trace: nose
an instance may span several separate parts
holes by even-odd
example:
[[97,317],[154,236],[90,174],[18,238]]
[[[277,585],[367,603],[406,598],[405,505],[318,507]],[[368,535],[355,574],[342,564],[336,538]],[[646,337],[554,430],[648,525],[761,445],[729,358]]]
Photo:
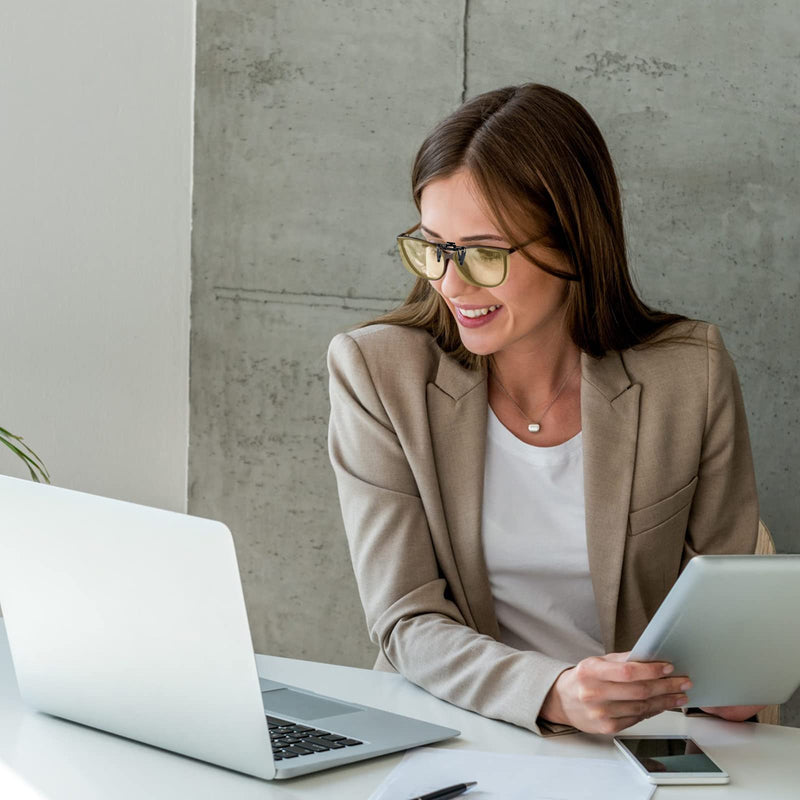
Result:
[[457,259],[454,258],[455,254],[444,252],[441,257],[445,259],[445,272],[439,283],[439,289],[441,293],[447,297],[457,297],[463,295],[465,287],[469,290],[470,286],[463,278],[460,273],[457,266]]

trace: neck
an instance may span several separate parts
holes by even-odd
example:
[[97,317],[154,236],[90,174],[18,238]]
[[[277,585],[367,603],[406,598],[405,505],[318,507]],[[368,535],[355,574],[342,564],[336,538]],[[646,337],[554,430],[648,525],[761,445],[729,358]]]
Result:
[[567,376],[575,368],[581,352],[564,331],[559,331],[534,342],[517,342],[512,346],[493,354],[490,360],[490,374],[494,373],[517,402],[531,409],[543,403],[557,391]]

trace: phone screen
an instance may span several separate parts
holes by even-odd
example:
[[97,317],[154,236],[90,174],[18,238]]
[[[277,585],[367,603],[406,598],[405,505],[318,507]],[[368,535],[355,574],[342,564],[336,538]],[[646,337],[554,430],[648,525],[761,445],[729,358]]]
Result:
[[619,740],[648,772],[657,773],[719,773],[723,772],[701,749],[692,739],[686,737],[676,738],[652,738],[618,737]]

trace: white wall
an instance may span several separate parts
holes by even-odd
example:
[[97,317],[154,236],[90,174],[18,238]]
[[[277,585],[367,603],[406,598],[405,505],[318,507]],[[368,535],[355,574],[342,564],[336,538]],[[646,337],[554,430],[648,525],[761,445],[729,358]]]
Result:
[[[54,484],[185,511],[187,474],[191,193],[195,8],[193,0],[69,0],[4,0],[0,5],[0,410],[0,425],[22,435],[46,462]],[[10,452],[0,446],[0,472],[20,476],[28,473]]]

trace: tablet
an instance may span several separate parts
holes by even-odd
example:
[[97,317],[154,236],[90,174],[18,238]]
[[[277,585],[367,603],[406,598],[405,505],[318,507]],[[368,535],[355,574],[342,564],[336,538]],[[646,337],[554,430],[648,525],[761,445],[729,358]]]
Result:
[[694,557],[683,571],[632,650],[628,661],[669,661],[675,666],[675,675],[688,675],[694,686],[688,692],[689,706],[768,705],[786,702],[800,684],[800,555],[710,555]]

